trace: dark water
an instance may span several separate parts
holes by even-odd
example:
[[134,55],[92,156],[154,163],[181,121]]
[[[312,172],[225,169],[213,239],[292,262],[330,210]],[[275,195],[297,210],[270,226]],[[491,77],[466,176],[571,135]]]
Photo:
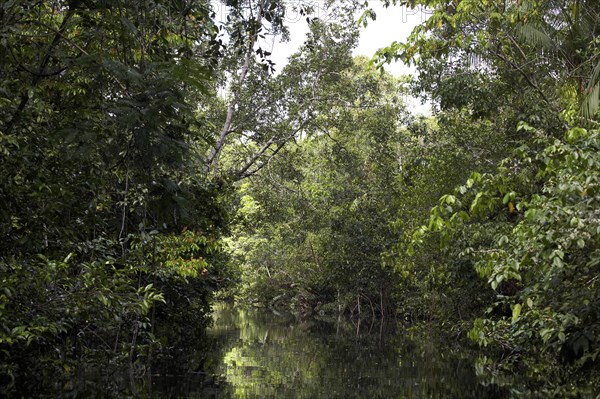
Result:
[[207,340],[212,348],[202,359],[202,371],[181,376],[162,376],[153,378],[153,392],[161,397],[224,398],[500,398],[506,396],[497,387],[480,385],[476,377],[472,360],[465,358],[459,348],[445,347],[427,336],[417,339],[408,335],[405,330],[381,323],[328,321],[300,321],[291,316],[278,316],[269,311],[239,310],[223,306],[215,309],[215,325],[209,332]]

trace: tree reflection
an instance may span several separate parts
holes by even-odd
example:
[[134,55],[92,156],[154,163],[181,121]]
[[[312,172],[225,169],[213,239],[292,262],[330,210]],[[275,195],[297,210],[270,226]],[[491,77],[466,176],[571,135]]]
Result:
[[237,310],[227,307],[221,307],[215,310],[215,325],[208,335],[213,339],[217,339],[225,345],[213,356],[211,373],[222,376],[230,387],[226,395],[238,398],[273,398],[390,397],[460,397],[465,398],[504,397],[504,393],[494,387],[485,387],[478,384],[471,359],[460,358],[458,351],[443,347],[427,338],[408,337],[404,331],[395,331],[379,322],[358,324],[336,320],[321,320],[303,321],[255,310]]

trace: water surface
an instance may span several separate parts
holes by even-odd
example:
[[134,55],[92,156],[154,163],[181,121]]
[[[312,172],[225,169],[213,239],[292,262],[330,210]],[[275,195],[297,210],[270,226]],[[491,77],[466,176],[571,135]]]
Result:
[[485,387],[479,383],[475,375],[473,363],[455,346],[445,346],[428,336],[417,339],[392,323],[329,320],[299,320],[290,315],[277,315],[267,310],[242,310],[220,305],[215,310],[214,325],[207,334],[211,349],[203,358],[202,371],[183,378],[154,378],[154,391],[172,397],[251,398],[501,398],[506,396],[494,386]]

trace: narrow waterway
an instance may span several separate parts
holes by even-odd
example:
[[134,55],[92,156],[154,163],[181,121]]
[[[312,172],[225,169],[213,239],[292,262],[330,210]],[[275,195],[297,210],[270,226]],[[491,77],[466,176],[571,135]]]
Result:
[[358,322],[331,320],[317,320],[301,321],[290,315],[277,315],[267,310],[241,310],[226,306],[217,306],[214,315],[214,325],[207,334],[212,349],[203,357],[202,372],[182,378],[154,378],[154,392],[166,397],[239,398],[501,398],[505,396],[502,391],[493,386],[483,386],[477,381],[472,360],[465,357],[460,348],[442,346],[429,337],[417,339],[408,335],[406,331],[394,325],[383,325],[379,322]]

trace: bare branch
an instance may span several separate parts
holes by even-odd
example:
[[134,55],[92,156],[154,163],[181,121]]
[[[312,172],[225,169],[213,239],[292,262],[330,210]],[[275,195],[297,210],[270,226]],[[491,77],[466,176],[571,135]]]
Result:
[[[219,161],[227,136],[231,133],[235,108],[239,101],[239,93],[234,92],[232,100],[227,109],[226,119],[224,123],[215,146],[211,151],[206,162],[206,171],[208,175],[211,171],[211,170],[217,173],[219,168]],[[257,31],[251,35],[245,57],[244,63],[240,72],[239,81],[241,83],[246,79],[254,54],[254,49],[257,39]],[[256,19],[260,21],[262,17],[262,7],[259,7]]]
[[248,165],[248,167],[245,172],[238,173],[237,180],[241,180],[245,178],[249,177],[255,174],[265,167],[274,156],[286,145],[288,141],[284,141],[279,143],[277,147],[269,156],[265,161],[257,165],[253,170],[249,171],[248,170],[253,164]]

